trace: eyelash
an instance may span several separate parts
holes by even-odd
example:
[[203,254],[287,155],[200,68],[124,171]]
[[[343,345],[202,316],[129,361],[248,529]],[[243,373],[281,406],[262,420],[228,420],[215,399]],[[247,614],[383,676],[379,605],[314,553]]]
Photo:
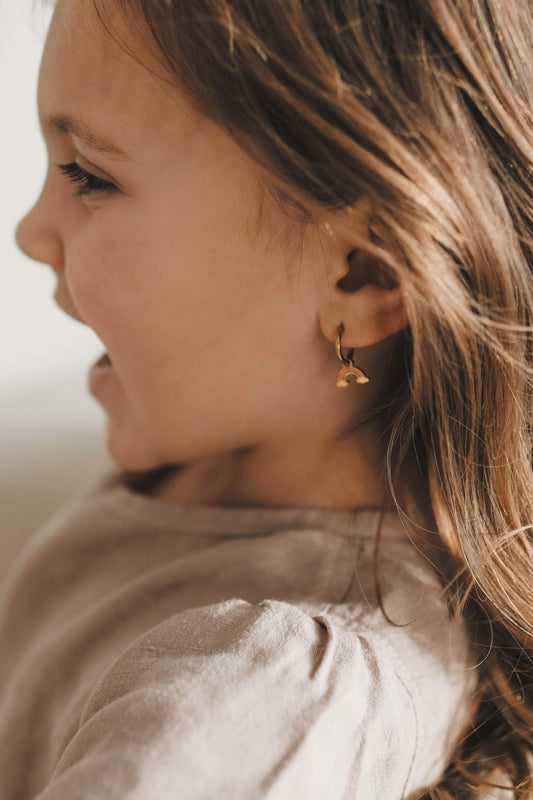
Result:
[[67,176],[71,181],[81,184],[80,188],[76,192],[77,196],[87,195],[96,192],[100,192],[106,194],[110,194],[114,192],[119,191],[115,185],[88,172],[74,162],[69,164],[57,165],[61,172]]

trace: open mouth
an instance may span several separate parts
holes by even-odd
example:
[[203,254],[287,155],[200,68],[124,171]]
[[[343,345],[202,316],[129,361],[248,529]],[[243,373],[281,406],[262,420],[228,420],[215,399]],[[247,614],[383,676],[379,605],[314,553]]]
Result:
[[102,355],[102,356],[97,362],[96,366],[112,366],[112,363],[107,353],[107,352]]

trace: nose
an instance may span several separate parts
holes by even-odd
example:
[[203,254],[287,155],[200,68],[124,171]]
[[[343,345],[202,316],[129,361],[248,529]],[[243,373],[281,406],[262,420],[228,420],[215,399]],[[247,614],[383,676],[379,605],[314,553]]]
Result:
[[15,230],[15,240],[17,245],[23,253],[32,259],[49,265],[57,272],[63,261],[63,247],[58,233],[47,219],[40,199],[20,221]]

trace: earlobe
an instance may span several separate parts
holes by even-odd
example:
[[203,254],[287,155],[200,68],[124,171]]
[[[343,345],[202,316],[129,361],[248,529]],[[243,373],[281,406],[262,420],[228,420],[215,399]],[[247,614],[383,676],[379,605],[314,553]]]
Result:
[[385,290],[377,290],[385,292],[382,305],[378,308],[377,312],[381,317],[378,323],[381,333],[384,333],[381,338],[392,335],[408,326],[409,322],[405,305],[405,293],[402,286],[397,286],[396,288]]
[[385,289],[368,284],[349,295],[338,292],[318,316],[318,321],[323,334],[331,343],[335,344],[340,324],[344,326],[342,342],[344,348],[358,348],[370,346],[378,343],[408,326],[409,322],[404,302],[404,293],[401,286],[391,289]]
[[385,289],[371,284],[367,284],[346,298],[343,304],[343,309],[341,318],[345,328],[343,340],[346,346],[355,348],[371,346],[396,333],[407,326],[408,320],[405,308],[402,288],[398,286],[393,289]]

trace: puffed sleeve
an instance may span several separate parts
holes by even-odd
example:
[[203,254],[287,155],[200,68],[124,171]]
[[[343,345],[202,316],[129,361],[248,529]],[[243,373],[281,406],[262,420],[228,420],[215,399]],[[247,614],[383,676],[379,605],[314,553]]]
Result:
[[38,800],[270,800],[399,800],[404,796],[417,747],[417,719],[410,690],[395,668],[394,658],[384,642],[356,633],[322,614],[313,615],[291,603],[268,599],[256,604],[234,599],[178,613],[139,638],[116,660],[97,683],[85,707],[79,727],[64,750],[49,784],[38,796]]

